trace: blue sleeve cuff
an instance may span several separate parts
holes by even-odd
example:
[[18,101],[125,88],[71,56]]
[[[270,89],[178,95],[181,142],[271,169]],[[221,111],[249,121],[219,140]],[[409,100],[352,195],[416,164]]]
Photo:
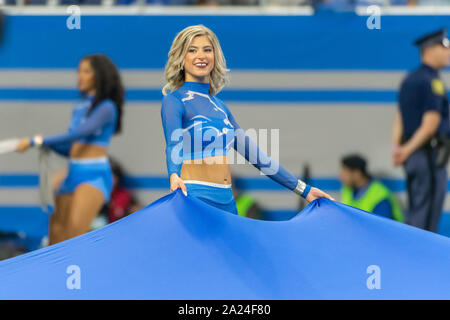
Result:
[[311,189],[311,186],[307,184],[302,194],[302,197],[305,198],[306,198],[309,193]]
[[175,173],[176,174],[177,174],[179,178],[181,175],[181,173],[177,171],[172,171],[174,172],[169,172],[168,175],[169,180],[171,176],[171,175]]

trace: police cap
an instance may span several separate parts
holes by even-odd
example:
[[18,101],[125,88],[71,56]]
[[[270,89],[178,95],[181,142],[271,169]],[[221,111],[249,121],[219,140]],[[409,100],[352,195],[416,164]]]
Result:
[[447,33],[445,28],[444,28],[437,31],[430,33],[427,34],[421,37],[414,42],[414,44],[422,49],[436,44],[440,44],[447,48],[450,48],[450,42],[448,38],[447,37]]

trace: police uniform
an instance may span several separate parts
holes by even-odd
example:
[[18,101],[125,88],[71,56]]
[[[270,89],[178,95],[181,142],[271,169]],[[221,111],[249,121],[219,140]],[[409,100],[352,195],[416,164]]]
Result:
[[[406,175],[409,209],[405,222],[411,225],[431,231],[437,232],[439,222],[447,189],[447,172],[445,167],[437,165],[438,147],[437,137],[449,134],[449,109],[447,92],[437,70],[426,64],[422,63],[417,69],[408,74],[401,84],[399,95],[399,106],[402,117],[403,127],[403,142],[409,140],[420,126],[425,113],[429,111],[438,111],[441,116],[441,122],[434,137],[410,155],[403,165]],[[418,39],[415,44],[421,48],[438,43],[449,48],[449,43],[444,29]]]

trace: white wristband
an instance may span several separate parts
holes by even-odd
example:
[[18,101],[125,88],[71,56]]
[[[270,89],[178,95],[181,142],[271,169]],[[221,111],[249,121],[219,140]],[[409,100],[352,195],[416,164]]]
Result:
[[36,146],[41,146],[43,142],[43,138],[40,136],[34,136],[33,139],[33,144]]
[[299,179],[298,182],[297,186],[293,191],[301,196],[302,196],[304,191],[306,187],[306,183]]

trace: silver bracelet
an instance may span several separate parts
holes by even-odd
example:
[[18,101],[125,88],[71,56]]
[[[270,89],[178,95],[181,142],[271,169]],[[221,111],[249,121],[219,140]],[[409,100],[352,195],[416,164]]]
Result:
[[40,136],[34,136],[33,139],[33,145],[36,146],[41,146],[43,142],[43,138]]
[[297,186],[296,187],[293,191],[301,196],[302,196],[304,191],[306,187],[306,183],[299,179],[298,182]]

